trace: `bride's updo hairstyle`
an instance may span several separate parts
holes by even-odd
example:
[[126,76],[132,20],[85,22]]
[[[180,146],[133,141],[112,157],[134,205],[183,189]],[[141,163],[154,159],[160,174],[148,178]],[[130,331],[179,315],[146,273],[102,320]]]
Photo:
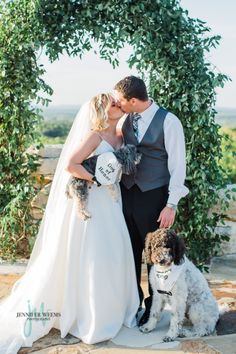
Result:
[[109,127],[108,120],[108,110],[110,109],[112,101],[112,97],[110,94],[106,94],[102,93],[93,97],[90,102],[90,106],[92,111],[92,130],[103,130]]

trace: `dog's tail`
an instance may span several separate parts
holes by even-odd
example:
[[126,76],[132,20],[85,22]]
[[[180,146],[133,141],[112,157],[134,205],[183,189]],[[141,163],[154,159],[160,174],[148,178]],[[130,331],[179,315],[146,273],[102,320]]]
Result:
[[225,314],[225,313],[230,311],[230,308],[228,304],[226,303],[221,303],[223,304],[218,304],[219,314],[220,316],[224,314]]

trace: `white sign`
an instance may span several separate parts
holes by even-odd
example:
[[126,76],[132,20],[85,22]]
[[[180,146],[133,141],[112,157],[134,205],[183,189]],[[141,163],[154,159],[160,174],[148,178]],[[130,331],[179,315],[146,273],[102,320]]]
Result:
[[122,172],[121,165],[118,161],[115,155],[111,152],[107,152],[98,156],[96,166],[95,175],[98,181],[103,185],[110,185],[116,183],[121,177]]

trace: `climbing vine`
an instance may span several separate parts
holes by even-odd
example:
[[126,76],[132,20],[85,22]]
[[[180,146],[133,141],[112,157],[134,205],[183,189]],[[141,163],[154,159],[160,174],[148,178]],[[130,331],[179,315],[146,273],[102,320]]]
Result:
[[[156,0],[152,1],[114,0],[103,1],[81,0],[15,0],[11,1],[5,0],[0,3],[0,141],[0,217],[0,256],[3,258],[16,257],[22,239],[28,240],[36,235],[38,226],[33,223],[30,216],[30,202],[35,193],[34,180],[31,173],[37,169],[37,157],[27,152],[31,144],[39,148],[38,127],[41,119],[39,111],[31,104],[35,102],[47,105],[49,100],[38,93],[52,94],[52,89],[42,79],[45,68],[38,64],[38,57],[43,49],[53,63],[63,53],[81,58],[84,52],[93,49],[93,43],[97,41],[99,48],[99,55],[116,67],[119,62],[117,52],[127,43],[132,46],[133,52],[129,59],[129,66],[137,68],[148,85],[150,95],[160,104],[177,115],[184,126],[187,152],[187,176],[186,183],[190,190],[189,195],[180,202],[175,228],[183,234],[187,243],[189,257],[202,268],[210,256],[214,255],[221,242],[226,236],[217,234],[215,227],[221,221],[223,214],[209,214],[209,210],[219,201],[218,192],[225,184],[222,168],[218,167],[222,155],[219,127],[215,122],[215,89],[224,85],[228,77],[215,71],[211,64],[206,60],[205,55],[219,43],[219,36],[210,36],[210,30],[204,22],[189,17],[187,12],[181,8],[178,0]],[[30,253],[26,241],[26,252]],[[227,200],[221,208],[227,207]]]

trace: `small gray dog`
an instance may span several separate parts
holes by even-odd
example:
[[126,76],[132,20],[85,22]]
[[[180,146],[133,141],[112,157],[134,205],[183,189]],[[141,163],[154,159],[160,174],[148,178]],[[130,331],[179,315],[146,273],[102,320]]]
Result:
[[[71,176],[67,184],[66,189],[66,195],[70,198],[77,197],[79,216],[85,220],[91,217],[90,213],[86,209],[87,201],[88,197],[89,181],[72,176]],[[113,153],[120,164],[121,165],[122,173],[128,175],[135,174],[136,170],[136,165],[140,162],[142,154],[138,152],[136,146],[128,144],[119,149]],[[97,160],[99,155],[95,155],[90,157],[82,162],[82,166],[90,173],[94,175],[95,173]]]

